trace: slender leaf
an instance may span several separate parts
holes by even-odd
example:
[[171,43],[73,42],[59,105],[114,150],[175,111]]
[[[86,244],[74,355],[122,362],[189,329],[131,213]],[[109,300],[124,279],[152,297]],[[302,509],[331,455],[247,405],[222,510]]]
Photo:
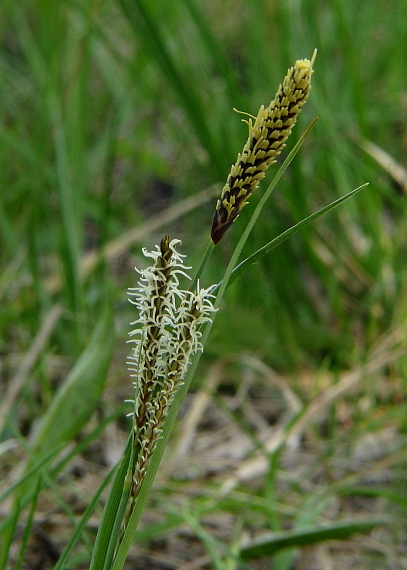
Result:
[[314,213],[285,231],[274,239],[269,242],[239,264],[233,271],[228,283],[228,287],[246,270],[254,263],[273,249],[278,246],[286,240],[294,235],[315,220],[338,206],[353,196],[368,185],[368,183],[366,183],[351,191],[344,196],[338,199]]
[[268,534],[242,548],[240,552],[241,557],[245,560],[251,560],[266,556],[270,556],[280,550],[292,547],[299,547],[328,540],[343,540],[356,533],[365,533],[370,531],[379,526],[384,526],[390,522],[386,517],[355,520],[344,520],[337,522],[321,525],[316,525],[304,528],[294,529],[287,531]]
[[94,410],[99,401],[104,388],[114,342],[114,336],[112,332],[112,314],[110,308],[107,308],[101,318],[92,335],[88,344],[72,370],[56,394],[41,422],[34,438],[33,447],[38,458],[61,443],[70,441],[78,434],[89,419],[90,415]]
[[210,155],[213,165],[217,167],[220,176],[224,174],[224,166],[222,157],[212,133],[208,127],[206,116],[196,85],[190,81],[188,75],[181,70],[177,59],[171,52],[164,39],[161,21],[153,16],[150,2],[143,0],[118,0],[120,5],[130,24],[147,51],[154,60],[172,88],[182,105],[194,130],[202,145]]
[[132,431],[129,437],[121,461],[119,469],[118,469],[106,503],[96,539],[91,563],[90,570],[107,570],[111,567],[114,551],[117,547],[120,529],[122,522],[130,490],[130,482],[127,480],[131,472],[130,468],[132,464],[134,447],[134,435]]
[[67,562],[72,551],[83,532],[100,499],[101,494],[108,484],[115,470],[113,468],[105,478],[93,496],[74,531],[69,541],[61,555],[54,569],[55,570],[62,570],[67,567]]

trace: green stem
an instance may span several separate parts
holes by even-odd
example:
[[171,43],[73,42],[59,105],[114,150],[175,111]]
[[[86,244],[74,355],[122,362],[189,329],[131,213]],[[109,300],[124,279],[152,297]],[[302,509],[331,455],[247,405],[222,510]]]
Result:
[[[149,465],[145,476],[125,533],[116,555],[113,565],[111,570],[122,570],[124,565],[127,553],[133,541],[139,521],[149,494],[166,445],[175,423],[180,406],[187,393],[202,353],[197,351],[192,359],[190,367],[182,385],[176,394],[166,419],[161,438],[158,443]],[[270,195],[283,173],[298,151],[305,138],[315,123],[315,119],[300,138],[286,159],[257,205],[231,257],[214,303],[215,308],[219,308],[220,303],[244,245],[247,240],[260,213]],[[211,241],[206,250],[192,285],[196,284],[214,246]],[[211,320],[203,326],[201,342],[204,347],[216,317],[215,312]]]
[[190,290],[195,291],[196,289],[197,283],[200,277],[213,250],[214,246],[213,242],[211,241],[210,241],[206,249],[199,266],[190,288]]

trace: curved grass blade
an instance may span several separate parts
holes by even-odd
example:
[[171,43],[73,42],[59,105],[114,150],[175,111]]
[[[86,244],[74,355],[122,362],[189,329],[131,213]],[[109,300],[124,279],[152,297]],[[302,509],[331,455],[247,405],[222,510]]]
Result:
[[[54,570],[61,570],[63,569],[71,553],[82,533],[99,500],[102,493],[114,475],[118,470],[116,465],[106,476],[82,516],[72,536],[61,555]],[[54,476],[61,471],[63,467],[73,456],[77,455],[82,447],[86,448],[89,444],[95,437],[95,432],[99,433],[104,430],[107,424],[111,422],[113,418],[123,414],[121,408],[119,414],[117,410],[103,421],[93,433],[78,444],[53,470]],[[106,508],[109,504],[110,494],[106,503]],[[103,515],[99,529],[101,529],[103,524]],[[127,451],[127,446],[123,453],[124,455]],[[95,555],[95,548],[93,556]]]
[[341,495],[352,496],[363,496],[379,498],[384,498],[388,501],[393,502],[404,509],[407,509],[407,498],[404,494],[387,490],[382,488],[374,488],[366,486],[351,486],[350,488],[340,489],[339,492]]
[[216,66],[219,77],[224,77],[228,92],[228,97],[229,101],[237,101],[238,107],[242,99],[242,92],[238,84],[237,75],[234,68],[230,64],[220,43],[215,37],[213,27],[208,19],[204,8],[195,0],[183,0],[184,5],[191,15],[193,21],[199,31],[201,37],[207,49],[207,53],[211,56],[213,65]]
[[35,489],[33,491],[31,503],[31,506],[28,513],[27,518],[24,522],[24,527],[20,550],[18,560],[16,563],[15,568],[24,568],[24,558],[25,558],[30,535],[33,529],[35,515],[38,504],[39,495],[41,491],[42,485],[42,478],[40,477],[37,481]]
[[241,549],[240,556],[245,560],[251,560],[266,556],[270,556],[280,550],[292,547],[299,547],[328,540],[343,540],[356,533],[366,533],[379,526],[385,525],[389,523],[389,519],[384,517],[355,520],[344,520],[327,524],[321,524],[303,528],[268,534],[253,542],[249,545]]
[[104,388],[114,343],[114,336],[112,332],[112,312],[110,307],[105,310],[95,328],[87,346],[72,369],[68,376],[55,395],[46,413],[43,417],[34,438],[33,448],[37,459],[63,442],[71,441],[79,432],[88,421],[89,417],[99,402]]
[[8,559],[8,551],[10,547],[14,533],[24,509],[34,498],[35,490],[42,481],[41,470],[48,462],[62,450],[63,444],[47,453],[29,469],[1,495],[0,502],[4,501],[10,494],[15,493],[13,504],[9,513],[0,524],[0,569],[2,570],[6,567]]
[[[58,455],[60,451],[64,448],[64,444],[62,444],[57,447],[51,450],[37,461],[15,482],[6,489],[0,496],[0,503],[4,501],[7,497],[25,483],[30,481],[33,477],[33,476],[37,475],[42,467],[47,464],[50,460]],[[0,525],[0,536],[2,533],[3,526],[7,520],[6,518]],[[30,497],[27,499],[30,500]]]
[[185,73],[177,57],[172,54],[167,44],[161,23],[153,14],[151,3],[144,0],[119,0],[119,4],[137,38],[143,45],[146,53],[153,59],[170,86],[178,98],[199,140],[210,156],[212,164],[218,171],[220,177],[224,171],[224,161],[223,156],[214,138],[213,133],[209,128],[205,110],[202,104],[202,99],[196,87]]
[[[326,206],[322,208],[288,229],[262,247],[235,267],[229,280],[227,287],[228,287],[247,269],[255,262],[289,238],[294,235],[316,219],[335,208],[353,196],[368,185],[368,183],[366,183],[353,190]],[[220,282],[217,287],[218,288],[222,282]]]
[[91,501],[84,512],[69,541],[61,555],[54,569],[55,570],[62,570],[68,568],[67,563],[70,555],[78,540],[82,534],[90,517],[99,501],[101,494],[111,479],[111,478],[115,470],[114,467],[107,475],[97,491],[93,496]]

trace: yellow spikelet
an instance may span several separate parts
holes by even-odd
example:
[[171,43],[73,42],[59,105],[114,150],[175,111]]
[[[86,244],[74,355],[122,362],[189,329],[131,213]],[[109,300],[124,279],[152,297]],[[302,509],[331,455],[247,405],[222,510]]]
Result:
[[316,50],[311,60],[306,59],[296,61],[294,66],[290,68],[274,99],[266,109],[262,104],[253,126],[252,119],[248,120],[249,136],[241,154],[238,155],[236,162],[232,167],[226,183],[222,191],[221,196],[217,203],[212,226],[211,237],[214,244],[218,243],[238,216],[243,207],[247,204],[247,200],[263,178],[268,167],[275,162],[277,157],[286,145],[286,141],[308,96],[311,86],[312,67],[316,56]]

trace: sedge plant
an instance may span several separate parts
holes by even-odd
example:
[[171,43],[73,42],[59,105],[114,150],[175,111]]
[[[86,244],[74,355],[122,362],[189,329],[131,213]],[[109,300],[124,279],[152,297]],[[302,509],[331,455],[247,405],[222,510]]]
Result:
[[[132,428],[122,458],[115,475],[99,529],[92,557],[91,570],[109,569],[120,570],[123,566],[180,406],[187,392],[226,289],[234,280],[256,260],[316,218],[332,209],[359,191],[361,186],[300,222],[239,263],[239,256],[261,211],[284,171],[295,155],[316,121],[313,121],[290,153],[256,207],[232,255],[222,280],[205,288],[201,286],[204,269],[214,248],[237,220],[241,211],[283,149],[310,92],[316,50],[311,59],[298,60],[288,71],[274,98],[268,107],[261,106],[256,118],[250,115],[247,121],[249,132],[247,141],[231,169],[216,205],[212,224],[210,241],[193,279],[188,275],[191,268],[184,264],[185,256],[180,253],[181,241],[165,235],[153,251],[142,250],[151,263],[146,269],[136,269],[139,278],[137,286],[129,290],[129,299],[138,313],[129,337],[132,348],[128,363],[134,386],[134,396],[127,401],[131,404]],[[186,280],[189,286],[181,287],[181,280]]]

